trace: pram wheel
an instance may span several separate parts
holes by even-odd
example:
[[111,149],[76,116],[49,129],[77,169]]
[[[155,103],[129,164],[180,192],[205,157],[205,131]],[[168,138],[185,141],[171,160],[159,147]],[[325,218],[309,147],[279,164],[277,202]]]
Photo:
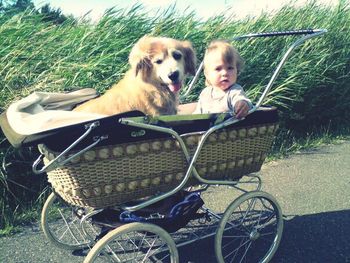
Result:
[[215,238],[215,250],[217,259],[219,263],[228,262],[267,262],[272,258],[278,247],[281,239],[283,228],[283,221],[281,209],[276,200],[269,194],[259,191],[254,191],[243,194],[231,203],[226,210],[219,224]]
[[82,224],[79,215],[79,208],[74,207],[67,204],[54,193],[51,193],[44,204],[41,216],[41,225],[45,235],[52,243],[61,248],[71,250],[86,248],[94,242],[94,238],[100,233],[99,228],[95,227],[88,221],[90,219],[85,220]]
[[164,230],[158,226],[152,224],[135,222],[121,226],[111,231],[96,243],[85,259],[83,263],[102,262],[157,262],[161,263],[165,262],[178,263],[178,252],[175,243],[169,234]]

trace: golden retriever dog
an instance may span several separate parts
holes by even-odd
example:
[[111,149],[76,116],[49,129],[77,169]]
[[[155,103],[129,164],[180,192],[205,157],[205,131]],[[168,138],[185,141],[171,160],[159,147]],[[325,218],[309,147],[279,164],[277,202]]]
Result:
[[110,115],[133,110],[138,110],[148,115],[169,115],[177,113],[178,99],[178,94],[186,74],[194,75],[196,70],[195,65],[196,60],[194,50],[190,42],[186,41],[181,41],[170,38],[160,37],[144,36],[135,44],[130,53],[129,58],[130,69],[126,73],[124,78],[110,88],[104,95],[86,102],[73,109],[79,111]]

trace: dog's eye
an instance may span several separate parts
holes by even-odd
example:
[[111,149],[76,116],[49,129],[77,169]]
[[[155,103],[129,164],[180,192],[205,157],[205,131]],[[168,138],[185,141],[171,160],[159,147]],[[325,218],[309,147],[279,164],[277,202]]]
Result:
[[182,54],[178,52],[173,52],[172,55],[175,60],[180,60],[182,58]]
[[155,61],[156,64],[160,64],[164,61],[162,59],[158,59],[156,60]]

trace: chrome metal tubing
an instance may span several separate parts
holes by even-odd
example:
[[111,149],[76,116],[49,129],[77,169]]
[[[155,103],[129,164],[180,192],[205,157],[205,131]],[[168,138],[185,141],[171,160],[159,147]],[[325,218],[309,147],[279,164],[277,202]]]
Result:
[[296,47],[300,45],[308,39],[321,35],[327,32],[327,30],[317,30],[315,33],[307,35],[301,38],[300,38],[292,44],[284,55],[274,72],[269,82],[259,100],[255,106],[255,108],[259,108],[266,96],[270,90],[273,84],[280,72],[287,59],[290,57],[291,53]]
[[203,145],[210,134],[220,129],[239,121],[241,121],[237,119],[231,118],[221,123],[214,126],[204,133],[202,137],[192,158],[191,157],[187,148],[183,140],[179,134],[173,130],[168,128],[161,127],[154,125],[140,122],[136,122],[130,119],[124,118],[119,120],[122,124],[136,127],[154,130],[159,132],[163,132],[171,135],[178,141],[181,148],[189,164],[188,168],[184,177],[180,184],[172,190],[170,191],[133,206],[123,206],[123,209],[130,211],[135,211],[150,205],[163,199],[174,194],[183,188],[190,177],[192,173],[200,183],[209,184],[216,185],[214,184],[223,185],[236,185],[238,181],[209,180],[203,178],[199,175],[194,166],[196,161],[203,146]]
[[[186,146],[183,140],[179,135],[178,133],[171,129],[148,124],[144,123],[136,122],[126,118],[123,118],[118,121],[123,124],[136,127],[149,129],[169,134],[171,135],[178,140],[179,144],[182,149],[187,160],[189,160],[190,156]],[[160,195],[152,198],[141,203],[133,206],[122,206],[123,209],[130,211],[135,211],[142,208],[146,207],[159,201],[174,194],[183,188],[188,180],[190,176],[190,172],[187,172],[181,183],[176,187],[170,191]]]
[[43,154],[41,154],[33,164],[32,169],[35,174],[39,174],[53,170],[57,168],[58,167],[62,166],[77,156],[87,151],[91,148],[107,137],[105,137],[101,136],[94,141],[93,143],[77,153],[69,157],[70,158],[63,159],[64,154],[65,155],[72,149],[80,142],[95,128],[99,125],[99,121],[96,121],[87,126],[87,130],[75,141],[63,151],[55,158],[52,160],[46,165],[40,169],[37,169],[37,167],[42,160],[43,158]]
[[202,71],[204,64],[204,62],[202,61],[199,66],[197,70],[195,75],[191,81],[188,87],[183,95],[181,95],[181,98],[185,98],[189,94],[192,89],[194,85],[197,81]]
[[[294,35],[307,34],[300,38],[294,43],[292,44],[283,57],[281,61],[275,70],[259,101],[256,105],[257,109],[259,107],[264,99],[271,88],[281,69],[285,62],[288,58],[293,50],[298,46],[308,39],[327,33],[327,29],[316,29],[312,30],[300,30],[280,32],[253,33],[235,37],[230,40],[233,41],[238,41],[244,39],[260,37],[284,36],[290,35]],[[201,72],[204,66],[202,61],[199,66],[194,77],[183,95],[181,95],[181,98],[185,98],[190,92],[198,79]]]

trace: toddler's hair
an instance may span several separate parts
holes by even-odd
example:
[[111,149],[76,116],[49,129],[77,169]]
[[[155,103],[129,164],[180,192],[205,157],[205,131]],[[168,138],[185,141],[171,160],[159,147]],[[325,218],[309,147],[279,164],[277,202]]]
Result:
[[222,54],[224,62],[228,64],[234,64],[236,61],[237,73],[238,74],[242,71],[244,66],[244,62],[238,52],[228,41],[224,40],[213,40],[209,45],[206,50],[204,57],[204,69],[207,62],[207,57],[209,53],[216,50],[220,50]]

